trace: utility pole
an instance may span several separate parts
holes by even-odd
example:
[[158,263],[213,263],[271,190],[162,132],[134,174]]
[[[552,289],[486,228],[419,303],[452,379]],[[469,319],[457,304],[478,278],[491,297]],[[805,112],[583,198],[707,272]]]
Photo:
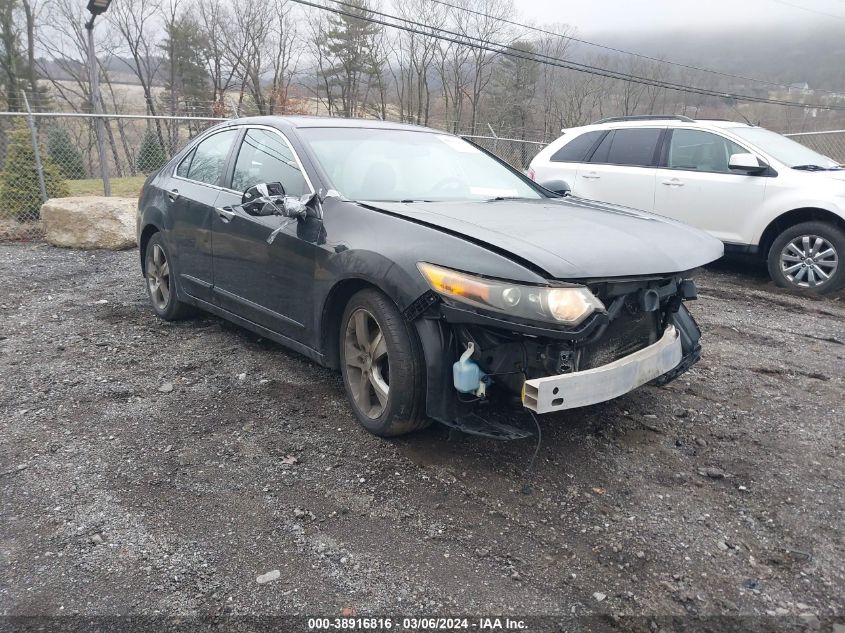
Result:
[[89,86],[92,106],[95,116],[95,131],[101,175],[103,182],[104,195],[108,197],[111,193],[107,155],[105,149],[105,130],[101,97],[99,86],[99,76],[93,34],[95,18],[106,11],[112,0],[89,0],[87,7],[92,17],[84,24],[87,31],[89,78]]

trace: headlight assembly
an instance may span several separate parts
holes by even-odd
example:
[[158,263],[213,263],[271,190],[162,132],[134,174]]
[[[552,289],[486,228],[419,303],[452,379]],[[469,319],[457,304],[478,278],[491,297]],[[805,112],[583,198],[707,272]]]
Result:
[[592,313],[604,311],[606,306],[585,287],[563,287],[533,286],[488,279],[452,270],[421,261],[418,268],[434,291],[445,297],[480,308],[527,320],[538,320],[572,326],[579,324]]

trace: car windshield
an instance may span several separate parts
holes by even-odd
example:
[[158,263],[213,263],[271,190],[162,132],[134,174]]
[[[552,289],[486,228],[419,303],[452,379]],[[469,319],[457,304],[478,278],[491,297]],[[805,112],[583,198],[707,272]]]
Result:
[[817,152],[791,139],[766,129],[758,127],[743,127],[739,128],[730,128],[732,133],[754,145],[764,152],[790,167],[800,167],[815,166],[826,169],[838,167],[838,163],[832,159]]
[[500,198],[542,198],[541,194],[504,166],[466,141],[454,136],[429,132],[372,128],[302,128],[298,133],[310,148],[336,190],[349,199],[377,201],[420,201],[485,200]]

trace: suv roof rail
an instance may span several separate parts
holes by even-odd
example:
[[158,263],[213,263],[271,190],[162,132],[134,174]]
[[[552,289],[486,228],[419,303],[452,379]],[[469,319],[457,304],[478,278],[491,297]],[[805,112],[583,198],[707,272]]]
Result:
[[596,125],[614,122],[633,121],[664,120],[671,119],[686,122],[694,122],[694,119],[683,115],[632,115],[628,116],[620,116],[604,118],[594,122],[590,125]]

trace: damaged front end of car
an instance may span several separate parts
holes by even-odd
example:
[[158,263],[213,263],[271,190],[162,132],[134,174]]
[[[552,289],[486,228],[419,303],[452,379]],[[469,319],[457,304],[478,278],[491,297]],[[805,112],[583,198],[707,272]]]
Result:
[[405,310],[405,317],[414,321],[424,349],[427,367],[427,415],[466,432],[506,439],[528,435],[508,426],[478,416],[479,407],[492,402],[491,412],[516,408],[540,414],[575,408],[609,400],[649,382],[664,385],[689,369],[700,357],[700,330],[683,302],[697,298],[691,272],[623,279],[590,280],[578,283],[555,281],[543,286],[529,286],[481,277],[422,263],[418,266],[432,288]]

